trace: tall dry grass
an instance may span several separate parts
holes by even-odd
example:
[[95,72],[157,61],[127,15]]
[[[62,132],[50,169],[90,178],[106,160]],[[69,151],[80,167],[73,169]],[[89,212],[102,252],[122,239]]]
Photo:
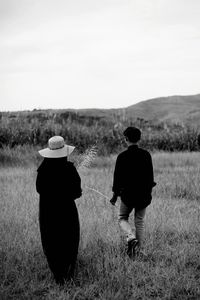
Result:
[[[57,299],[61,300],[68,299],[179,299],[200,299],[200,230],[199,226],[200,216],[199,188],[200,177],[199,173],[200,157],[198,153],[155,153],[153,157],[155,173],[155,179],[158,183],[154,191],[152,204],[148,207],[145,222],[145,230],[144,251],[146,255],[146,259],[139,259],[133,262],[126,257],[125,250],[125,241],[120,231],[117,220],[119,201],[116,208],[110,205],[107,198],[111,197],[112,176],[114,167],[115,157],[104,158],[96,158],[93,168],[79,170],[82,179],[83,193],[82,198],[76,201],[78,207],[81,226],[81,238],[75,280],[67,284],[62,289],[55,284],[49,270],[41,247],[38,223],[38,196],[35,189],[36,165],[32,164],[24,167],[19,165],[11,166],[2,165],[0,176],[0,270],[0,299]],[[96,189],[107,197],[95,192]]]

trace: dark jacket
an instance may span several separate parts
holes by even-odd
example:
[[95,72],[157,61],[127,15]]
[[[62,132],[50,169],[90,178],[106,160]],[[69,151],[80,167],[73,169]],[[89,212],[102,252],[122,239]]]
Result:
[[153,169],[152,160],[150,153],[144,149],[140,148],[136,145],[130,145],[128,149],[118,155],[116,162],[114,173],[113,187],[112,190],[117,196],[121,196],[121,200],[126,204],[133,207],[138,208],[143,208],[147,206],[151,203],[152,196],[151,195],[152,189],[156,184],[154,181]]

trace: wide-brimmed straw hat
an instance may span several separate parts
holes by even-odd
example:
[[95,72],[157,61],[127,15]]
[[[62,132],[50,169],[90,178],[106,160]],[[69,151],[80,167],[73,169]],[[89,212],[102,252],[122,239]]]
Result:
[[72,153],[75,148],[76,147],[65,144],[63,137],[59,136],[52,136],[48,141],[48,148],[43,149],[39,151],[38,151],[41,156],[48,158],[59,158],[68,156]]

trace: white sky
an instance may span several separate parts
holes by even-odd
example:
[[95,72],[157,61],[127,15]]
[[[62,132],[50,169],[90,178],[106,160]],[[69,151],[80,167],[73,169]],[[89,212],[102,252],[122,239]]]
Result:
[[200,0],[194,0],[0,0],[0,110],[21,110],[39,108],[99,108],[126,107],[140,101],[156,97],[176,95],[200,94]]

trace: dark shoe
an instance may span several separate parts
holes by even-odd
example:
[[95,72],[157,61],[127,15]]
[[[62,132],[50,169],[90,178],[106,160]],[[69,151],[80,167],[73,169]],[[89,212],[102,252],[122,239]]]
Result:
[[131,259],[134,259],[135,257],[138,246],[139,243],[137,239],[132,239],[128,241],[127,254]]

